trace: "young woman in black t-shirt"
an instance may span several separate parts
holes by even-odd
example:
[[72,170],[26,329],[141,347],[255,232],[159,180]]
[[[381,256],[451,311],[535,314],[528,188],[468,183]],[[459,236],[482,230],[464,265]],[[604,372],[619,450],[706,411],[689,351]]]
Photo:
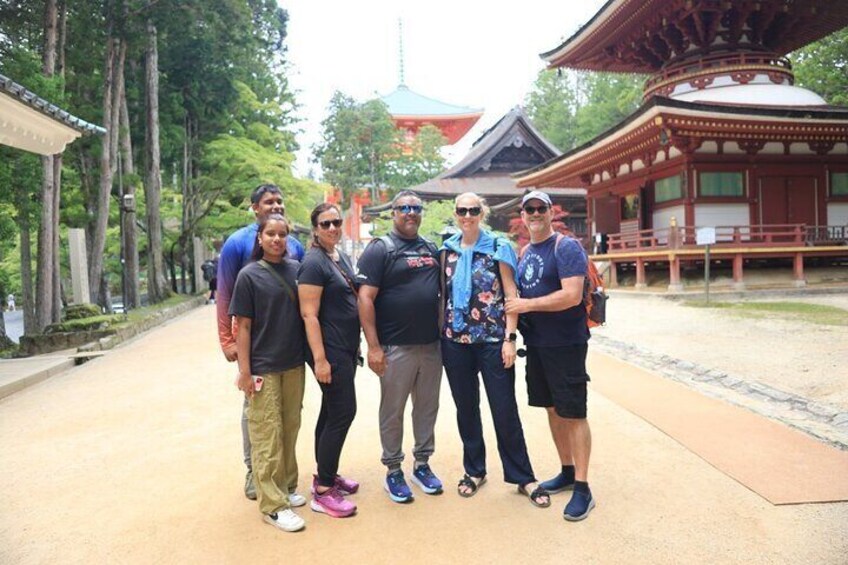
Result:
[[354,273],[350,259],[336,247],[341,237],[342,218],[339,208],[333,204],[323,203],[316,207],[311,214],[314,242],[302,261],[298,275],[298,293],[309,346],[307,361],[312,369],[322,391],[322,403],[315,433],[315,448],[318,471],[313,483],[312,510],[336,517],[346,517],[356,512],[356,505],[344,497],[357,491],[359,486],[355,481],[341,477],[338,473],[339,460],[346,436],[356,412],[354,380],[360,337],[360,331]]
[[300,424],[305,378],[304,355],[304,330],[295,289],[296,285],[297,262],[286,259],[289,225],[283,216],[274,214],[262,220],[258,227],[258,237],[253,254],[254,261],[241,270],[237,278],[229,310],[230,314],[236,317],[237,329],[236,341],[239,372],[236,384],[249,400],[247,411],[248,426],[252,447],[252,465],[260,510],[266,522],[285,531],[296,531],[304,528],[304,521],[291,508],[306,504],[306,498],[295,492],[298,475],[295,447]]

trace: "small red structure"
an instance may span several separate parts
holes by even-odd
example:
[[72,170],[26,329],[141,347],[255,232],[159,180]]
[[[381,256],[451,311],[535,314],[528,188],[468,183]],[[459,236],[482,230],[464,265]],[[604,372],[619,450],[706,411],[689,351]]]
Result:
[[449,146],[460,140],[476,123],[483,114],[484,110],[449,104],[421,95],[411,90],[404,84],[400,84],[395,91],[381,98],[388,108],[390,114],[397,128],[405,131],[407,138],[411,140],[423,126],[429,124],[438,128],[446,139]]
[[599,249],[596,258],[616,264],[635,265],[637,286],[645,284],[644,264],[658,261],[670,265],[670,290],[680,290],[680,262],[704,261],[704,249],[694,243],[696,227],[716,227],[717,239],[711,257],[732,262],[735,286],[744,287],[742,268],[747,259],[792,257],[797,284],[804,285],[803,266],[804,257],[848,257],[848,108],[830,106],[813,92],[796,86],[787,53],[848,25],[848,2],[817,2],[812,0],[739,2],[716,0],[610,0],[583,28],[557,48],[542,55],[551,67],[651,74],[645,85],[643,105],[623,122],[588,143],[521,175],[518,187],[584,186],[587,190],[587,216],[592,234],[610,234],[608,249]]

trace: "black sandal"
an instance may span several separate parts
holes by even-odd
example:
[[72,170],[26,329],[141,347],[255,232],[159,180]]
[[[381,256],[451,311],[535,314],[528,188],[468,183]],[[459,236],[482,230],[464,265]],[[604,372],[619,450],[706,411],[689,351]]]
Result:
[[[465,474],[458,484],[457,489],[458,494],[463,497],[468,498],[474,495],[477,491],[486,481],[486,476],[478,477],[472,477],[467,474]],[[462,487],[469,489],[467,492],[463,491]]]
[[[531,503],[536,507],[545,508],[551,506],[551,497],[549,492],[544,488],[538,485],[532,492],[528,492],[525,485],[518,485],[518,492],[523,495],[528,497]],[[541,500],[546,497],[546,501]]]

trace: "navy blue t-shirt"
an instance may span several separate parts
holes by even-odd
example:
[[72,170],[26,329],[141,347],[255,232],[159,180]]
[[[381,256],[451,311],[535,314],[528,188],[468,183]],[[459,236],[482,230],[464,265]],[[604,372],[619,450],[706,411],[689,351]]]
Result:
[[[521,298],[535,298],[548,295],[562,288],[561,279],[577,276],[585,276],[587,272],[588,258],[579,242],[569,237],[562,237],[557,246],[557,235],[555,234],[543,242],[529,245],[519,263],[517,272],[519,290]],[[587,325],[585,306],[581,303],[566,310],[555,312],[532,312],[522,315],[522,334],[526,345],[545,347],[584,344],[588,342],[590,335]]]

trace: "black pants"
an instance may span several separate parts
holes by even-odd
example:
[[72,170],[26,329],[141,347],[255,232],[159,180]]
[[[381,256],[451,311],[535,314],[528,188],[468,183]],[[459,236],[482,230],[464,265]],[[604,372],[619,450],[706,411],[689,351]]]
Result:
[[[315,431],[315,454],[318,470],[318,485],[332,487],[338,472],[340,456],[348,432],[356,413],[356,399],[354,381],[356,366],[356,354],[325,346],[325,354],[331,366],[332,382],[328,384],[318,383],[322,391],[322,403]],[[310,359],[309,363],[314,372],[314,362]]]

